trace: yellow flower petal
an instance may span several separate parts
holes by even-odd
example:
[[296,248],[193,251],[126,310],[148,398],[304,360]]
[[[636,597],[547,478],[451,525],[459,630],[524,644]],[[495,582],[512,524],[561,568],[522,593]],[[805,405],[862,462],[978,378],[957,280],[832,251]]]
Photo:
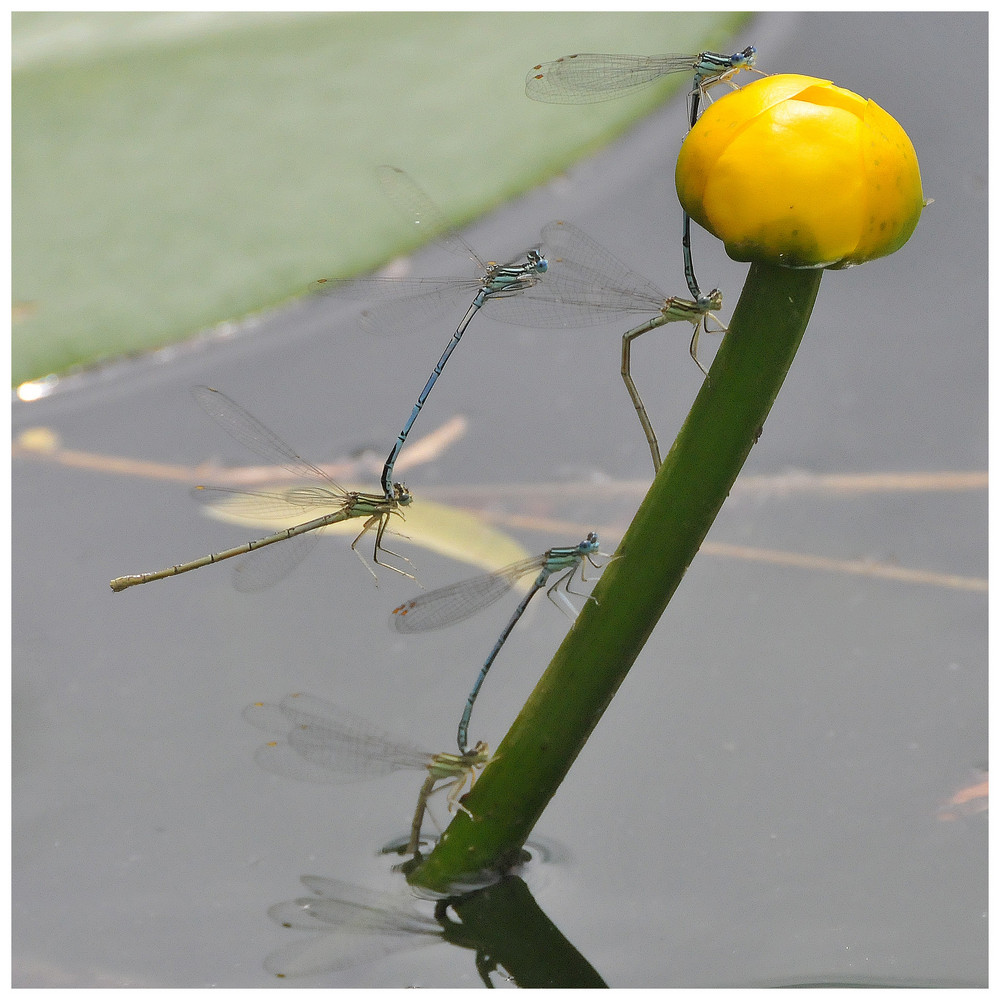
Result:
[[761,260],[793,267],[843,267],[890,253],[904,244],[917,224],[924,203],[915,151],[902,128],[877,105],[827,81],[804,76],[786,75],[765,78],[715,102],[706,110],[683,144],[675,173],[679,199],[693,219],[725,242],[727,253],[736,260]]

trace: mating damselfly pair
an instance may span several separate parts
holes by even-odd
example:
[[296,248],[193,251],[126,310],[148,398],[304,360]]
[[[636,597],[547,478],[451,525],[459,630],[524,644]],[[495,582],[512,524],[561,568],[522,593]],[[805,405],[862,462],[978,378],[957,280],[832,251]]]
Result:
[[569,586],[578,569],[583,580],[583,566],[599,551],[597,533],[591,533],[575,547],[554,548],[491,573],[419,596],[394,609],[393,622],[400,632],[417,632],[444,627],[460,622],[500,599],[525,575],[538,573],[490,652],[469,694],[458,730],[458,754],[426,752],[376,729],[371,723],[319,698],[298,693],[284,697],[280,704],[256,703],[244,710],[244,719],[277,738],[259,748],[256,759],[267,770],[306,781],[341,782],[380,776],[404,769],[427,771],[418,799],[405,852],[412,854],[419,852],[421,827],[429,797],[441,782],[447,782],[449,812],[463,811],[475,819],[459,798],[490,759],[488,744],[480,740],[471,751],[467,745],[467,733],[473,707],[488,670],[534,595],[545,586],[553,575],[562,574],[546,589],[550,599],[575,613],[566,593],[580,594]]
[[[507,263],[486,262],[450,225],[426,194],[404,172],[392,166],[380,167],[382,186],[403,215],[446,248],[477,263],[479,276],[464,282],[466,290],[476,289],[474,298],[422,390],[384,465],[381,481],[385,498],[393,497],[393,466],[426,400],[474,315],[491,299],[519,306],[495,318],[532,327],[586,325],[606,322],[608,313],[653,312],[651,320],[623,334],[622,375],[649,444],[655,472],[660,464],[658,444],[631,375],[629,344],[639,335],[670,321],[686,320],[694,325],[690,354],[705,373],[697,357],[698,334],[723,301],[719,289],[703,294],[695,276],[690,239],[690,216],[683,212],[682,249],[685,276],[692,299],[666,295],[634,274],[577,229],[565,223],[553,223],[542,230],[542,244]],[[526,94],[534,100],[555,103],[589,103],[626,95],[667,75],[691,71],[694,84],[689,95],[689,127],[696,125],[701,96],[718,83],[731,83],[737,72],[754,69],[756,49],[751,45],[731,56],[707,51],[693,55],[638,56],[578,54],[535,66],[526,76]],[[415,296],[428,303],[462,286],[462,280],[405,279]],[[562,247],[543,248],[553,237],[552,225],[562,226]],[[355,284],[364,293],[373,294],[380,278]],[[388,321],[387,313],[372,310],[367,318]],[[334,290],[343,283],[326,280],[316,284]],[[543,305],[555,303],[563,308],[555,314]],[[383,287],[392,287],[392,279],[381,279]],[[717,320],[717,332],[725,332]]]
[[471,301],[422,389],[383,467],[381,482],[386,499],[393,495],[395,464],[413,426],[450,357],[480,309],[490,305],[490,317],[509,324],[538,329],[586,327],[610,323],[616,316],[645,315],[649,319],[623,334],[622,377],[646,435],[656,472],[661,462],[656,438],[631,374],[630,345],[635,338],[668,322],[687,321],[694,328],[689,351],[704,374],[697,352],[699,334],[714,320],[713,332],[725,332],[714,313],[723,302],[717,289],[697,302],[664,293],[575,226],[562,220],[544,225],[534,246],[502,264],[486,260],[453,228],[429,196],[404,171],[389,165],[377,169],[382,188],[404,218],[453,255],[474,263],[477,274],[471,277],[322,279],[312,286],[319,292],[358,297],[375,303],[363,311],[364,325],[373,331],[408,329],[416,316],[424,320],[442,317],[449,308]]

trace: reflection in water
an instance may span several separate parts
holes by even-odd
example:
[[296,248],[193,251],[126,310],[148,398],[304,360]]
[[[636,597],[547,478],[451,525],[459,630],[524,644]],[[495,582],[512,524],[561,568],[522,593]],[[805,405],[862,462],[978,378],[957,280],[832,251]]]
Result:
[[400,951],[442,941],[476,952],[476,968],[486,987],[492,987],[491,975],[498,973],[521,987],[605,987],[606,983],[542,912],[521,879],[513,876],[491,887],[459,897],[438,900],[433,905],[433,915],[420,909],[414,896],[376,892],[337,880],[305,875],[301,880],[313,894],[273,905],[268,911],[270,918],[284,927],[321,933],[285,946],[267,957],[264,968],[281,978],[336,971]]
[[280,978],[335,971],[390,955],[395,952],[443,941],[442,927],[434,917],[418,909],[412,896],[376,892],[336,880],[313,876],[303,876],[301,882],[315,894],[276,904],[268,909],[268,916],[283,927],[322,933],[285,946],[270,954],[265,961],[265,968]]
[[[516,866],[519,871],[529,865],[532,870],[532,880],[535,890],[540,888],[543,866],[557,866],[569,864],[573,856],[565,844],[547,837],[534,837],[523,845]],[[408,837],[397,837],[385,844],[379,851],[379,855],[405,855]],[[439,840],[437,836],[430,835],[421,838],[421,846],[432,850]],[[411,865],[407,864],[393,869],[406,872]]]

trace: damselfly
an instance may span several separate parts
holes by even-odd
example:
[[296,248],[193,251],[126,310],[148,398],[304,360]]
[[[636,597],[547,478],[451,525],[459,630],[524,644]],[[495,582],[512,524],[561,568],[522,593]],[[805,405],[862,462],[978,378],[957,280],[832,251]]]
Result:
[[620,54],[579,53],[536,65],[526,75],[526,95],[533,100],[550,103],[578,104],[595,103],[624,96],[652,84],[663,76],[679,73],[693,73],[693,94],[705,91],[719,82],[728,82],[739,71],[753,69],[756,57],[756,48],[749,46],[740,52],[730,55],[711,52],[644,56]]
[[[693,72],[693,85],[688,98],[688,122],[691,129],[697,121],[701,97],[713,86],[724,81],[733,87],[732,78],[741,71],[755,70],[756,50],[754,46],[747,46],[744,50],[730,55],[711,52],[646,56],[580,53],[537,65],[528,72],[526,79],[526,95],[541,102],[572,104],[594,103],[624,96],[649,85],[665,75],[686,72]],[[712,308],[708,297],[702,294],[695,275],[691,251],[690,218],[685,211],[683,218],[682,249],[686,281],[695,304],[706,310]]]
[[[691,343],[692,356],[702,372],[707,374],[697,357],[697,341],[709,318],[719,323],[712,311],[721,308],[722,296],[716,288],[698,304],[682,298],[665,296],[655,285],[631,271],[610,253],[576,227],[561,221],[545,225],[537,253],[547,262],[545,274],[520,288],[490,294],[504,305],[490,314],[499,319],[542,328],[598,325],[609,321],[614,313],[654,314],[647,324],[627,332],[623,338],[622,376],[649,442],[655,469],[660,465],[658,445],[630,372],[630,343],[636,336],[662,324],[685,319],[694,327]],[[417,298],[404,298],[403,303],[450,301],[456,289],[464,294],[480,287],[475,279],[371,279],[354,282],[326,282],[334,288],[352,288],[351,294],[383,294],[386,289],[416,293]],[[453,337],[416,404],[388,460],[389,476],[383,471],[383,485],[391,481],[391,468],[427,395],[459,338]],[[408,179],[404,182],[393,173],[393,183],[416,199],[422,195]],[[456,232],[445,231],[449,245],[465,245]],[[478,307],[474,304],[462,321],[461,333]],[[427,204],[416,216],[424,220],[434,208]],[[381,305],[370,311],[370,316],[381,317]],[[713,332],[725,332],[720,323]]]
[[367,721],[315,696],[297,693],[286,696],[279,704],[256,703],[244,709],[243,716],[246,721],[271,735],[282,737],[260,747],[255,756],[256,761],[267,770],[300,780],[330,783],[342,783],[381,776],[407,769],[427,772],[413,819],[407,853],[416,853],[419,848],[420,832],[428,798],[440,781],[448,781],[448,811],[461,810],[472,816],[459,799],[468,784],[469,788],[490,757],[488,746],[484,742],[459,755],[448,753],[429,753],[380,731]]
[[112,590],[118,592],[133,586],[177,575],[288,540],[281,559],[263,560],[258,557],[239,566],[233,580],[237,588],[245,591],[260,590],[286,575],[318,540],[317,529],[352,518],[365,518],[362,529],[352,543],[352,549],[365,561],[355,546],[366,532],[374,531],[374,562],[412,579],[412,575],[379,559],[380,552],[406,559],[381,544],[388,520],[393,514],[402,517],[401,509],[411,503],[411,496],[402,484],[395,484],[392,497],[346,491],[319,469],[305,461],[288,445],[235,402],[218,390],[198,385],[191,393],[206,413],[234,438],[269,461],[278,464],[308,484],[280,492],[241,491],[222,488],[196,487],[196,496],[207,501],[222,500],[231,512],[258,517],[302,517],[312,513],[311,519],[261,539],[158,571],[119,577],[111,581]]
[[576,613],[566,593],[586,596],[570,589],[571,578],[579,571],[580,579],[586,582],[584,571],[586,561],[599,568],[593,557],[600,550],[597,533],[592,532],[576,546],[551,548],[540,555],[514,563],[495,572],[447,586],[417,597],[396,608],[392,613],[395,626],[400,632],[419,632],[444,627],[465,619],[493,603],[509,591],[516,581],[530,573],[537,573],[535,580],[515,610],[487,658],[470,692],[458,729],[458,748],[462,754],[466,754],[468,729],[475,700],[493,662],[534,595],[547,584],[552,575],[564,571],[547,589],[547,595],[554,604],[558,602],[573,617]]

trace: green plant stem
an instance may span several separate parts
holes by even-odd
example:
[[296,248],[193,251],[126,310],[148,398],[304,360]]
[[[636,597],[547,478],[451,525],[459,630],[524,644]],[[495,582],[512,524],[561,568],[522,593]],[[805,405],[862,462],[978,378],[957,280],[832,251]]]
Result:
[[557,653],[465,803],[476,819],[459,812],[430,856],[408,876],[411,883],[440,892],[452,891],[486,871],[502,871],[514,864],[529,833],[628,672],[696,554],[760,433],[803,335],[814,304],[822,272],[818,270],[795,271],[756,263],[751,268],[726,336],[686,420],[618,550]]

